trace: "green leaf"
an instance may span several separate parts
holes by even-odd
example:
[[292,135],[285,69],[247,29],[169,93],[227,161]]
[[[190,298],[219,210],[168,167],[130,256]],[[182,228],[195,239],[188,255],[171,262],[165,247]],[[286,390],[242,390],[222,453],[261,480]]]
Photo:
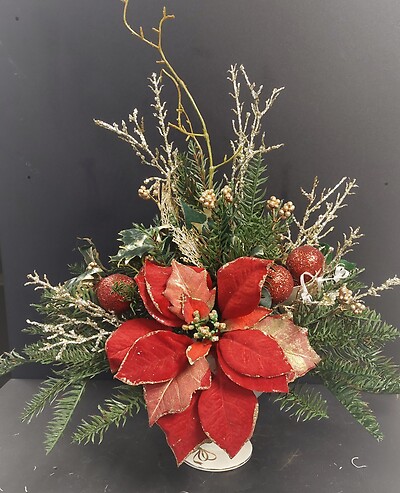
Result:
[[347,261],[348,260],[341,259],[339,263],[339,265],[343,266],[345,269],[351,272],[352,271],[357,267],[357,265],[356,263]]
[[184,215],[185,220],[185,224],[188,229],[195,227],[201,232],[202,227],[207,220],[207,216],[204,213],[197,210],[187,204],[181,199],[181,204]]
[[99,254],[93,242],[90,238],[77,238],[83,242],[78,248],[79,252],[80,252],[86,265],[92,264],[96,264],[100,270],[105,270],[105,269],[101,262]]
[[319,248],[322,254],[324,255],[326,264],[330,264],[334,257],[334,249],[329,244],[325,243],[320,243],[320,248]]
[[78,248],[78,249],[82,256],[86,267],[76,276],[70,280],[66,281],[65,285],[68,290],[74,289],[79,286],[82,282],[87,281],[91,281],[95,279],[96,275],[105,271],[106,269],[102,264],[97,250],[94,244],[90,238],[77,238],[83,242]]
[[264,307],[267,308],[271,308],[272,304],[272,299],[270,293],[267,288],[262,288],[261,295],[261,297],[259,305]]

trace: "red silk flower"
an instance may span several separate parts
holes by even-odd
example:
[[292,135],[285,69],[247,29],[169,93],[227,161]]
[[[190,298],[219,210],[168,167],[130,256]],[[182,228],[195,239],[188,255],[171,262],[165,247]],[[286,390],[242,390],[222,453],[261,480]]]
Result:
[[[147,260],[135,280],[146,309],[153,319],[135,319],[124,322],[106,341],[106,350],[111,370],[119,380],[131,385],[143,385],[150,426],[156,423],[162,428],[179,464],[200,444],[210,438],[233,457],[253,434],[258,410],[258,403],[253,391],[268,392],[287,392],[289,382],[306,373],[318,363],[320,358],[309,344],[306,330],[296,326],[289,319],[279,316],[270,316],[271,310],[260,306],[261,291],[267,274],[267,268],[272,261],[243,256],[223,266],[217,273],[217,287],[213,288],[210,276],[205,269],[184,265],[174,261],[170,267],[159,266]],[[178,328],[190,335],[173,332]],[[214,360],[212,372],[208,363]]]

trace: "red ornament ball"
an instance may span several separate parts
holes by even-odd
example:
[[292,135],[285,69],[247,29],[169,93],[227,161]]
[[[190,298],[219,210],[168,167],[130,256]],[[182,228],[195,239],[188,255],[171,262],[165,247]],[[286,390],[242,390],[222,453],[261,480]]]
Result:
[[100,306],[107,311],[112,311],[118,314],[122,313],[128,310],[130,305],[130,301],[120,294],[114,291],[116,283],[121,283],[125,285],[129,288],[135,284],[134,279],[122,274],[113,274],[104,278],[97,284],[96,293]]
[[281,303],[287,300],[290,296],[294,287],[294,282],[291,273],[284,267],[280,265],[273,264],[269,267],[267,276],[265,281],[265,285],[270,293],[272,301],[275,304]]
[[325,260],[323,254],[316,248],[309,245],[304,245],[293,250],[289,255],[286,262],[286,265],[296,282],[298,283],[302,274],[306,273],[310,274],[304,276],[304,281],[307,282],[311,280],[313,276],[322,272]]

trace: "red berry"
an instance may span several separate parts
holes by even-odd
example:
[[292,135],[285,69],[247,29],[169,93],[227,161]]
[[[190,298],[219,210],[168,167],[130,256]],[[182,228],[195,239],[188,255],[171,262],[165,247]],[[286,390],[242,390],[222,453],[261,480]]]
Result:
[[274,304],[281,303],[287,300],[291,294],[294,286],[294,282],[292,276],[288,270],[284,267],[280,265],[272,264],[269,268],[265,283],[266,286],[271,296],[272,301]]
[[96,288],[96,293],[100,306],[107,311],[112,311],[119,314],[129,309],[130,301],[114,290],[116,283],[121,283],[125,285],[129,288],[135,284],[134,279],[122,274],[112,274],[102,279],[98,284]]
[[312,277],[322,272],[324,265],[324,256],[318,249],[309,245],[304,245],[293,250],[289,255],[286,262],[286,265],[296,282],[298,283],[302,274],[307,273],[304,277],[304,281],[306,282],[310,281]]

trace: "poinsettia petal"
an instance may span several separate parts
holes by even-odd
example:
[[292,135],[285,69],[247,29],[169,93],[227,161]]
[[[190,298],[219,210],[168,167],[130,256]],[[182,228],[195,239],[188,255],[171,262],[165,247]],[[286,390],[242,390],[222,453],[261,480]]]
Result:
[[218,270],[217,275],[218,299],[218,305],[222,313],[223,320],[240,317],[251,313],[259,304],[261,296],[261,292],[267,273],[267,267],[273,261],[250,257],[241,257],[226,264]]
[[[211,289],[212,291],[213,285],[212,279],[209,273],[207,271],[206,277],[207,285],[210,291]],[[196,272],[200,272],[204,271],[204,268],[196,266],[189,266]]]
[[224,360],[219,348],[217,348],[218,364],[228,378],[241,387],[254,391],[263,392],[277,392],[288,393],[288,383],[286,374],[275,377],[266,378],[260,377],[250,377],[238,373],[229,366]]
[[186,351],[186,353],[188,360],[191,365],[193,364],[200,358],[207,356],[212,346],[212,345],[211,341],[207,341],[205,342],[195,342],[188,347]]
[[174,260],[171,265],[172,271],[169,277],[164,294],[171,304],[170,309],[177,316],[183,318],[188,322],[193,321],[193,311],[198,310],[201,318],[205,318],[209,313],[215,302],[215,290],[210,290],[207,284],[207,271],[203,269],[199,271],[191,266],[184,265]]
[[164,330],[152,332],[140,338],[130,349],[120,367],[118,372],[114,377],[128,384],[133,385],[164,382],[177,376],[180,372],[184,370],[187,364],[186,349],[192,342],[189,337]]
[[159,330],[164,327],[154,320],[142,319],[132,319],[121,324],[111,335],[107,340],[105,344],[105,349],[109,362],[110,368],[113,373],[117,371],[132,345],[141,337],[153,331]]
[[292,320],[278,316],[272,316],[264,319],[254,326],[254,328],[260,330],[265,334],[275,339],[283,351],[286,357],[293,369],[293,372],[290,381],[304,375],[318,364],[321,359],[311,346],[308,339],[307,329],[295,325]]
[[174,454],[179,466],[189,454],[199,445],[206,441],[207,437],[201,426],[198,414],[198,402],[200,393],[198,392],[193,395],[190,405],[187,409],[180,413],[166,415],[160,418],[157,423],[164,432],[166,436],[167,442]]
[[230,457],[234,457],[242,447],[246,441],[250,439],[253,433],[258,411],[258,404],[257,399],[252,391],[243,388],[237,385],[225,376],[222,371],[218,371],[213,380],[210,388],[201,392],[198,408],[201,424],[205,433],[220,447],[226,451]]
[[182,324],[182,320],[175,315],[169,310],[170,303],[163,295],[167,282],[172,270],[171,267],[163,267],[155,264],[150,261],[146,260],[144,265],[135,278],[138,287],[139,293],[148,312],[154,319],[167,326],[172,327],[178,327]]
[[185,321],[188,323],[192,322],[194,318],[193,312],[198,311],[201,319],[205,318],[209,315],[210,311],[210,307],[206,303],[201,300],[196,300],[191,298],[187,298],[182,304],[181,313]]
[[229,366],[237,372],[244,375],[255,377],[272,377],[281,375],[289,372],[293,369],[288,362],[282,350],[276,341],[259,330],[239,330],[226,333],[217,343],[223,358]]
[[148,384],[144,386],[144,393],[149,420],[150,427],[161,417],[166,414],[179,413],[185,410],[190,404],[194,392],[200,389],[205,389],[210,387],[211,383],[211,372],[208,363],[204,357],[196,361],[193,365],[187,364],[187,367],[173,379],[166,382],[154,384]]
[[258,307],[250,313],[246,315],[239,317],[230,319],[224,321],[226,325],[226,331],[239,330],[243,330],[251,328],[258,322],[270,314],[273,310],[263,307]]

